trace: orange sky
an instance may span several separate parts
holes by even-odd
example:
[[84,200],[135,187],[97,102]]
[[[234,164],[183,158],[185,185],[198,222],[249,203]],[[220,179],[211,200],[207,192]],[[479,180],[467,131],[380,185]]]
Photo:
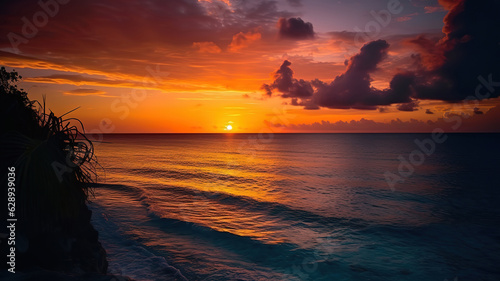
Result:
[[[430,131],[451,114],[460,116],[467,122],[459,130],[496,131],[499,101],[495,94],[472,105],[461,102],[463,96],[457,94],[456,98],[418,89],[432,82],[423,80],[441,75],[451,80],[439,67],[448,63],[444,57],[461,43],[452,39],[455,26],[447,23],[447,18],[463,11],[445,1],[402,1],[388,14],[390,1],[353,1],[346,3],[327,1],[207,1],[101,1],[69,2],[52,0],[48,6],[20,1],[3,5],[0,45],[0,64],[17,71],[24,77],[21,87],[27,91],[31,99],[41,100],[46,95],[48,108],[59,115],[78,107],[70,116],[82,120],[88,131],[109,133],[132,132],[167,133],[226,132],[229,124],[234,132],[415,131]],[[397,91],[390,86],[393,77],[411,70],[418,81],[410,86],[413,92],[404,97],[372,99],[369,95],[388,95]],[[362,65],[374,56],[363,45],[382,38],[388,45],[380,47],[381,57],[367,70]],[[276,74],[286,59],[291,64],[292,77]],[[380,28],[357,37],[355,31],[371,25]],[[369,86],[353,92],[359,78],[368,80]],[[294,93],[298,84],[311,88],[305,93]],[[486,77],[491,69],[485,66],[484,71],[472,75]],[[376,17],[391,15],[386,24]],[[273,91],[266,95],[265,84]],[[331,12],[331,17],[327,19],[325,11]]]

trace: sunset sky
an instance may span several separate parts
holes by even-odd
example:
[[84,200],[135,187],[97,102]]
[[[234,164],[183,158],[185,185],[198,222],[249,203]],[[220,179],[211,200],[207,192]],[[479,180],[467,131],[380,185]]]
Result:
[[39,1],[2,1],[0,12],[0,64],[23,75],[21,87],[28,92],[31,99],[40,100],[45,94],[47,107],[58,116],[78,107],[70,116],[82,120],[88,131],[111,133],[136,132],[165,133],[199,133],[228,132],[229,124],[234,132],[429,132],[436,128],[452,131],[500,131],[500,70],[499,1],[405,0],[361,0],[343,1],[321,0],[198,0],[156,1],[106,0],[102,1],[44,0]]

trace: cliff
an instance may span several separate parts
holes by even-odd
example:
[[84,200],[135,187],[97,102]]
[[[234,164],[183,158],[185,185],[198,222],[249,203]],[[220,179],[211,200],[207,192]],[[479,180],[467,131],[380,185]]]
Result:
[[16,72],[7,72],[3,66],[0,70],[0,177],[2,181],[0,224],[0,245],[2,273],[0,277],[15,280],[29,280],[35,275],[37,280],[105,280],[128,280],[122,277],[106,276],[108,264],[105,251],[99,242],[97,232],[90,223],[91,212],[85,204],[92,191],[87,185],[94,180],[95,172],[92,144],[81,132],[83,128],[71,124],[70,122],[45,111],[45,106],[29,100],[25,91],[17,88],[16,83],[21,77]]

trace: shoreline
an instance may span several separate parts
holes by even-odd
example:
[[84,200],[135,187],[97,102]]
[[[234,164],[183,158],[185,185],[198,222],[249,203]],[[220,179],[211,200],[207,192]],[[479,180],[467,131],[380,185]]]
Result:
[[[143,278],[149,280],[157,280],[153,277],[161,273],[163,280],[184,281],[188,280],[180,269],[173,266],[165,260],[164,256],[159,256],[135,241],[122,232],[118,227],[112,216],[107,213],[105,208],[98,203],[96,199],[91,202],[88,207],[92,212],[91,224],[99,233],[99,240],[102,246],[107,251],[108,269],[109,274],[128,277],[133,281],[139,281]],[[97,199],[103,196],[96,196]]]

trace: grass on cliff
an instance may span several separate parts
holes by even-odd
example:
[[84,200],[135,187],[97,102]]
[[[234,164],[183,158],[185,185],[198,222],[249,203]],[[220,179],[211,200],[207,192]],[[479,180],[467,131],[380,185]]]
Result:
[[46,107],[45,100],[41,103],[29,99],[26,92],[22,89],[18,89],[17,84],[22,77],[15,71],[8,72],[4,67],[0,67],[0,135],[1,167],[5,172],[7,167],[16,166],[16,211],[20,217],[39,222],[38,228],[76,217],[81,207],[93,193],[89,185],[97,179],[96,170],[97,162],[94,155],[94,148],[92,143],[84,134],[84,126],[79,120],[62,116],[57,116]]

